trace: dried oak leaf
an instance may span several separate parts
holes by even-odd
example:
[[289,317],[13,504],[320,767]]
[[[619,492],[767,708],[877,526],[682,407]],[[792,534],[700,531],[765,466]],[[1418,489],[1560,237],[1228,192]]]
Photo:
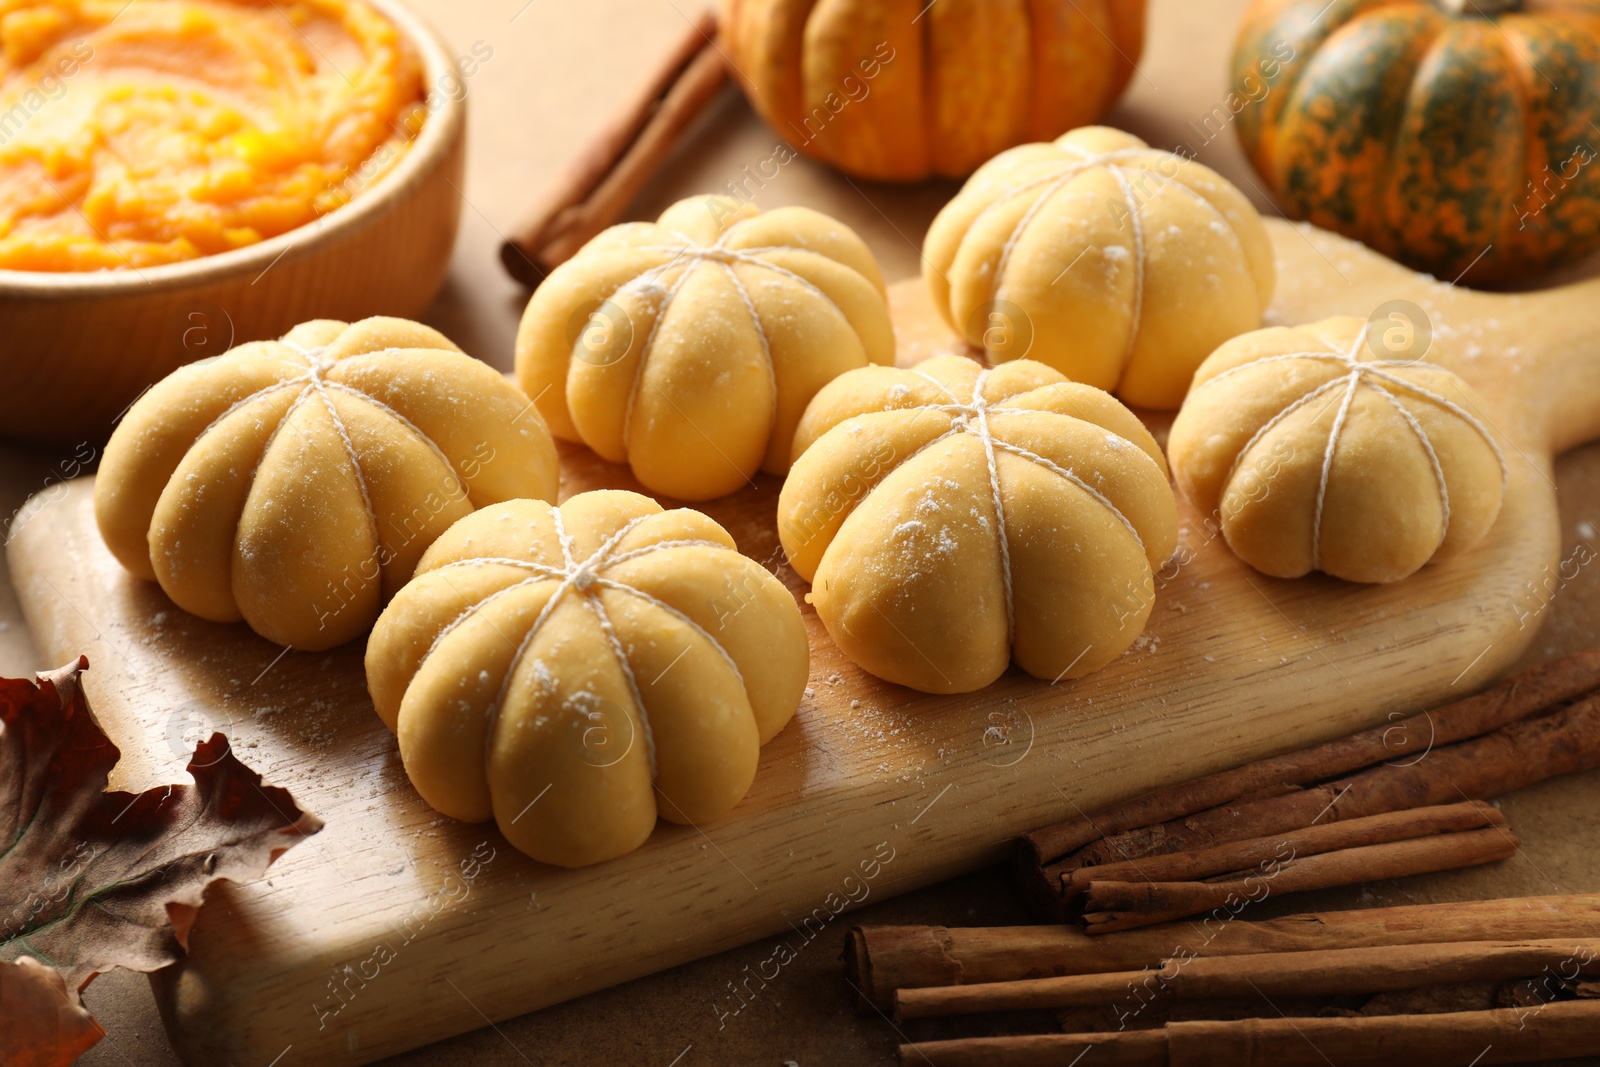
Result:
[[[121,754],[95,723],[78,678],[89,662],[81,657],[77,663],[32,680],[0,678],[0,963],[31,955],[59,972],[75,996],[97,974],[118,966],[149,973],[182,957],[189,928],[211,882],[220,879],[243,881],[257,877],[286,849],[322,827],[320,819],[299,809],[286,789],[268,785],[235,758],[220,732],[199,744],[187,768],[195,784],[173,784],[137,794],[106,791],[108,776]],[[6,1009],[0,1005],[0,1032],[4,1032]]]

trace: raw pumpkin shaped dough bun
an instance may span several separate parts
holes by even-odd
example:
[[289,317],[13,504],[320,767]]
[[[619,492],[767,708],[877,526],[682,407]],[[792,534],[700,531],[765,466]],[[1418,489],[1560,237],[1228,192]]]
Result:
[[1218,516],[1224,537],[1240,559],[1270,576],[1297,577],[1315,570],[1356,582],[1388,582],[1405,578],[1432,560],[1444,560],[1476,544],[1492,526],[1503,501],[1506,473],[1504,458],[1491,426],[1482,417],[1486,404],[1461,378],[1443,367],[1413,359],[1385,359],[1368,344],[1368,322],[1341,316],[1301,327],[1263,329],[1237,338],[1220,347],[1197,371],[1194,386],[1169,435],[1169,456],[1178,488],[1204,514]]
[[953,330],[995,363],[1024,357],[1045,363],[1070,378],[1109,391],[1134,406],[1171,410],[1180,406],[1196,367],[1222,341],[1257,327],[1274,291],[1275,267],[1270,240],[1257,212],[1237,189],[1209,168],[1107,127],[1084,127],[1051,142],[1026,145],[1001,153],[978,170],[935,219],[924,242],[924,273],[936,307]]
[[511,501],[484,509],[458,522],[426,552],[413,579],[390,603],[374,629],[365,654],[368,684],[378,715],[395,732],[407,774],[425,801],[446,815],[472,823],[494,818],[514,847],[543,862],[574,868],[619,856],[642,845],[660,818],[699,825],[730,811],[751,787],[760,749],[792,718],[808,675],[808,642],[795,598],[763,566],[737,552],[731,536],[707,516],[689,509],[665,511],[647,496],[605,489],[576,495],[557,508],[538,501]]
[[516,377],[560,438],[582,442],[608,461],[629,464],[638,481],[654,492],[686,500],[712,499],[743,487],[759,471],[786,473],[795,425],[815,391],[840,373],[872,363],[893,363],[894,341],[881,274],[866,244],[845,225],[808,208],[785,207],[761,214],[752,204],[706,195],[678,202],[653,223],[615,225],[596,237],[538,286],[523,316],[516,343]]
[[462,353],[439,332],[407,320],[371,317],[353,325],[325,319],[303,323],[277,341],[243,344],[223,356],[182,367],[154,386],[132,406],[108,442],[93,492],[97,524],[110,551],[132,574],[157,581],[177,606],[206,620],[245,622],[267,639],[304,650],[327,649],[367,633],[385,600],[403,584],[432,540],[473,508],[515,497],[554,498],[558,476],[554,442],[533,406],[502,374]]
[[779,533],[790,564],[813,585],[809,598],[836,643],[855,663],[879,677],[930,693],[975,691],[997,680],[1013,658],[1028,673],[1048,681],[1080,677],[1110,662],[1139,636],[1154,602],[1154,571],[1171,555],[1176,543],[1176,509],[1161,451],[1140,421],[1106,392],[1074,382],[1034,360],[1015,361],[990,371],[959,355],[929,359],[914,369],[868,368],[844,375],[817,394],[795,434],[796,460],[779,499]]

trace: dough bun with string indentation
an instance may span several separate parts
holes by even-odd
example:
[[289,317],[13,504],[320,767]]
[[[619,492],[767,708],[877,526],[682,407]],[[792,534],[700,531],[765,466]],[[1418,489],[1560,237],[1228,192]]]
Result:
[[1112,392],[1128,404],[1159,409],[1179,407],[1195,369],[1219,343],[1258,326],[1275,287],[1275,265],[1269,238],[1257,212],[1237,189],[1205,165],[1150,147],[1130,134],[1103,127],[1083,127],[1052,141],[1011,148],[983,165],[935,218],[924,243],[924,272],[936,308],[954,331],[996,363],[1024,357],[1045,363],[1073,379]]
[[764,567],[736,551],[732,538],[715,521],[691,509],[664,510],[647,496],[603,489],[574,496],[558,507],[522,499],[488,507],[461,520],[435,542],[374,627],[366,652],[367,682],[377,713],[397,736],[404,767],[420,795],[439,812],[468,822],[494,819],[513,845],[535,859],[571,868],[633,851],[647,839],[658,818],[697,826],[726,814],[745,796],[755,774],[760,747],[779,733],[797,709],[809,670],[804,625],[792,594]]
[[1475,545],[1493,525],[1505,493],[1506,465],[1483,401],[1461,378],[1444,367],[1414,359],[1394,359],[1370,341],[1367,321],[1341,316],[1301,327],[1262,329],[1228,341],[1204,362],[1169,435],[1168,454],[1179,490],[1204,514],[1216,516],[1227,543],[1244,562],[1269,575],[1294,578],[1315,570],[1359,583],[1401,580],[1431,561],[1449,558]]
[[818,393],[796,431],[794,465],[779,497],[778,530],[790,563],[812,586],[809,598],[839,648],[862,668],[882,678],[930,693],[971,692],[994,682],[1012,660],[1035,677],[1050,680],[1079,677],[1110,662],[1140,635],[1154,603],[1154,572],[1176,547],[1176,511],[1164,458],[1150,434],[1134,415],[1104,391],[1069,381],[1041,363],[1022,359],[989,371],[965,357],[944,355],[910,369],[866,368],[843,375]]
[[794,427],[818,388],[848,369],[893,362],[894,339],[880,270],[864,242],[848,227],[812,209],[785,206],[762,214],[750,203],[704,195],[677,202],[654,223],[618,224],[597,236],[537,288],[523,316],[515,345],[518,383],[538,404],[557,438],[582,442],[608,461],[629,464],[640,483],[654,492],[688,501],[723,496],[747,484],[759,470],[780,476],[788,470]]
[[94,487],[95,518],[109,550],[134,575],[155,580],[178,607],[212,622],[246,621],[258,634],[304,651],[329,648],[364,635],[434,538],[476,507],[518,497],[555,498],[558,475],[554,441],[526,397],[501,374],[462,352],[431,328],[398,318],[369,318],[355,324],[320,319],[297,326],[280,340],[244,344],[217,358],[183,367],[152,387],[127,412],[108,443]]

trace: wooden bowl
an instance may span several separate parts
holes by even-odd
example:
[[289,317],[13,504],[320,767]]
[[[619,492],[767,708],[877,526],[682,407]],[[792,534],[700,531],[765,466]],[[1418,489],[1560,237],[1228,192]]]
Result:
[[0,435],[13,440],[67,446],[104,441],[118,416],[143,390],[183,364],[216,355],[241,342],[278,337],[295,324],[313,318],[357,319],[377,314],[417,317],[430,303],[444,280],[460,217],[466,105],[459,86],[454,59],[430,28],[398,0],[369,0],[412,41],[424,66],[424,88],[433,111],[397,165],[349,202],[309,224],[254,245],[185,262],[137,269],[64,273],[0,270]]

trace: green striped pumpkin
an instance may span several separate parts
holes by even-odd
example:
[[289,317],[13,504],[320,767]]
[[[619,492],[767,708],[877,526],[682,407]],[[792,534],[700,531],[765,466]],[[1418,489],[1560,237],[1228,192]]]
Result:
[[1283,60],[1270,86],[1239,113],[1235,126],[1252,163],[1289,214],[1361,240],[1387,255],[1444,279],[1486,286],[1515,281],[1600,248],[1600,23],[1600,0],[1255,0],[1242,23],[1231,66],[1235,86],[1260,78],[1263,60]]

